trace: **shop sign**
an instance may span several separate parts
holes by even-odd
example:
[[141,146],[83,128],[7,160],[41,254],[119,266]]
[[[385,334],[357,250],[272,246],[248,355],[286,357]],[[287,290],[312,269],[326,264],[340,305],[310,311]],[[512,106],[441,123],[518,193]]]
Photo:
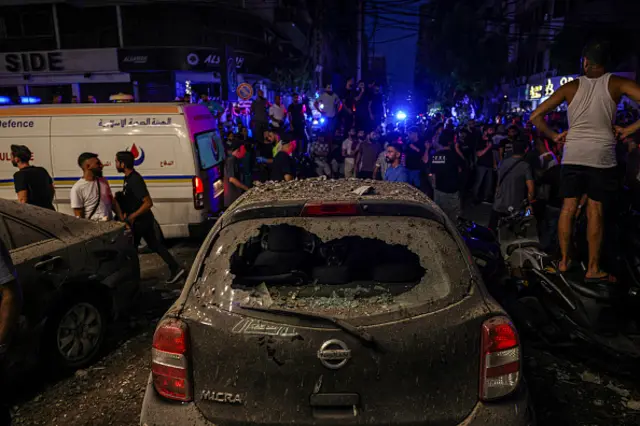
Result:
[[[168,48],[126,49],[118,49],[118,58],[119,66],[121,71],[151,71],[155,70],[162,71],[221,71],[223,67],[221,63],[222,59],[219,49],[202,49]],[[242,69],[245,62],[245,57],[236,55],[234,60],[236,69]]]
[[527,87],[527,100],[538,100],[543,98],[547,98],[552,95],[555,91],[565,84],[571,82],[578,76],[574,75],[569,76],[555,77],[546,79],[542,84],[532,84]]
[[94,72],[117,71],[118,67],[116,49],[79,49],[77,50],[41,51],[27,52],[12,52],[0,54],[0,74],[25,74],[81,72],[86,73]]

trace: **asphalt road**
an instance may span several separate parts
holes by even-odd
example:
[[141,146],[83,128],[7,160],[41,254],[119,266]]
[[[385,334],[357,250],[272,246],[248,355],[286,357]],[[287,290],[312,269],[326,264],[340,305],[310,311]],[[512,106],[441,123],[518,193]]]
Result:
[[[167,272],[159,258],[151,254],[143,254],[142,259],[144,295],[132,316],[113,325],[110,331],[105,356],[95,365],[72,376],[45,380],[40,374],[24,381],[21,390],[15,393],[14,420],[15,425],[100,426],[112,425],[125,426],[138,424],[141,405],[149,373],[149,362],[153,331],[157,321],[179,294],[181,284],[172,287],[162,284]],[[540,425],[589,426],[628,426],[640,424],[640,382],[629,377],[612,375],[606,372],[602,362],[591,362],[587,357],[570,354],[554,354],[531,348],[525,343],[525,376],[532,393]],[[182,242],[172,247],[172,252],[186,265],[190,265],[197,250],[197,244]]]

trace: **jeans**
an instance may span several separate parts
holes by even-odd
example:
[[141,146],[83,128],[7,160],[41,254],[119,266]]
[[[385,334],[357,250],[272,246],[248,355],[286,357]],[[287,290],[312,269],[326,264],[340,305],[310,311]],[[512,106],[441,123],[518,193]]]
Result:
[[308,139],[305,124],[301,123],[298,123],[295,128],[293,132],[294,137],[297,143],[296,150],[297,154],[300,155],[307,153],[308,145]]
[[351,158],[349,159],[345,159],[344,166],[344,177],[346,178],[350,178],[355,177],[355,160]]
[[460,196],[459,192],[451,193],[447,193],[436,190],[434,192],[434,201],[452,221],[456,221],[460,215],[461,211]]
[[475,182],[473,188],[473,194],[474,198],[478,201],[490,200],[493,196],[494,178],[493,169],[488,167],[482,166],[477,166],[475,174]]
[[248,187],[252,187],[253,183],[253,168],[255,155],[255,151],[252,149],[247,149],[246,155],[242,160],[242,183]]
[[316,167],[316,174],[319,176],[323,176],[331,177],[332,175],[332,170],[330,165],[325,157],[315,157],[314,160]]
[[180,270],[180,266],[165,246],[160,241],[156,227],[159,227],[153,216],[146,218],[140,218],[133,223],[134,244],[135,248],[139,246],[141,239],[144,239],[149,249],[158,254],[168,266],[172,274],[173,274]]

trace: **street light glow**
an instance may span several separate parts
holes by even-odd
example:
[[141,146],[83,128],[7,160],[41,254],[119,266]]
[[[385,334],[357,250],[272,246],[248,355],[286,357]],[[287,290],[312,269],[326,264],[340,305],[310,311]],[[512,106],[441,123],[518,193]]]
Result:
[[407,114],[405,112],[401,111],[399,111],[398,113],[397,111],[396,118],[399,120],[405,120],[407,118]]

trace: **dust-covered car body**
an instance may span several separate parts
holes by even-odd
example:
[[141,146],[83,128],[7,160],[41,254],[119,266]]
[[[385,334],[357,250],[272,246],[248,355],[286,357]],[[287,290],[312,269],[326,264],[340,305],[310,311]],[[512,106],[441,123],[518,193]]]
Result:
[[517,334],[503,310],[488,296],[470,256],[454,227],[428,198],[407,185],[355,180],[327,181],[312,179],[281,184],[269,183],[247,192],[219,219],[201,248],[182,293],[157,327],[152,352],[152,372],[142,408],[141,425],[333,425],[340,424],[395,425],[530,425],[535,423],[520,369],[520,350]]
[[140,273],[137,252],[122,224],[90,221],[9,200],[0,200],[0,235],[12,258],[23,294],[23,307],[17,329],[14,335],[6,362],[13,371],[23,371],[42,359],[52,368],[79,368],[92,362],[98,354],[106,329],[108,320],[116,316],[130,305],[138,291]]

